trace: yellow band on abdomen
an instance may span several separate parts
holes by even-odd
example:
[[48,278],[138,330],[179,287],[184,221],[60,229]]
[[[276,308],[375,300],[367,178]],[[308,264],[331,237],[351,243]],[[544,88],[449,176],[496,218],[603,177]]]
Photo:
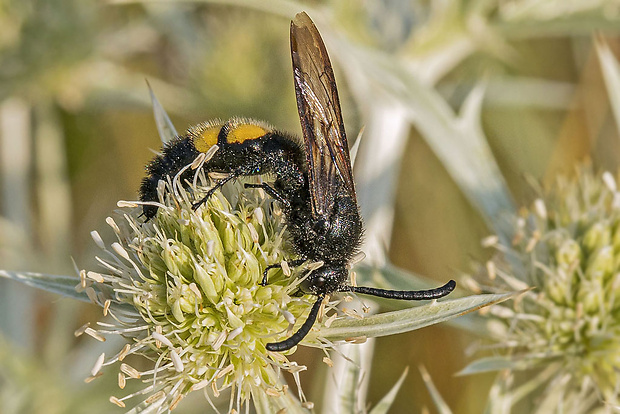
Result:
[[195,137],[193,142],[195,147],[198,152],[206,153],[212,146],[217,144],[218,140],[218,136],[221,129],[223,125],[216,125],[207,128],[202,131],[197,137]]
[[240,124],[231,128],[227,136],[227,143],[242,143],[247,140],[255,139],[264,136],[268,131],[258,125],[250,124]]

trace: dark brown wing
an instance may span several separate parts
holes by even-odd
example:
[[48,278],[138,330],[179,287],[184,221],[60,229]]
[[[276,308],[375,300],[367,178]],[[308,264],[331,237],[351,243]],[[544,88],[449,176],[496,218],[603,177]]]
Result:
[[343,185],[348,194],[355,199],[355,190],[348,147],[334,75],[327,51],[318,30],[306,13],[298,13],[291,23],[291,48],[295,87],[298,107],[304,138],[309,175],[309,184],[314,216],[329,216],[333,207],[334,197],[339,186]]

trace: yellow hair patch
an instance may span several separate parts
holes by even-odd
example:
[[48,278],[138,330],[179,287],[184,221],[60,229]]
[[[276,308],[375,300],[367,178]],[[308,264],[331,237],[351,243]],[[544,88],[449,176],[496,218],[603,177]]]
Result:
[[221,125],[215,125],[207,128],[201,131],[200,135],[196,136],[193,142],[195,147],[198,152],[206,153],[212,146],[217,144],[218,140],[218,136],[220,131],[222,127]]
[[262,127],[252,124],[240,124],[233,127],[228,133],[227,138],[228,143],[241,143],[245,141],[261,137],[265,135],[268,131]]

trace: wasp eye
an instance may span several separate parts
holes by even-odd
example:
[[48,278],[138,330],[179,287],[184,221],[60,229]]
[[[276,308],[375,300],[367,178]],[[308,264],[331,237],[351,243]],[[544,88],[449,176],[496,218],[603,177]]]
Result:
[[303,292],[316,294],[318,292],[322,291],[327,284],[327,279],[324,275],[318,274],[312,274],[301,282],[300,288]]

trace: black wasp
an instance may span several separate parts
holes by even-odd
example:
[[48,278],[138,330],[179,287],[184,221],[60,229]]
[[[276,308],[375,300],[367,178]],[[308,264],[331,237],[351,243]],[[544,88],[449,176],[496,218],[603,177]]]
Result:
[[[290,264],[297,267],[306,262],[323,262],[322,266],[309,274],[301,285],[302,292],[317,296],[307,319],[291,337],[283,341],[267,344],[266,349],[272,351],[285,351],[298,344],[307,334],[315,322],[321,304],[326,295],[336,292],[352,292],[387,298],[406,300],[427,300],[447,296],[455,287],[455,282],[451,281],[439,288],[420,291],[399,291],[353,286],[348,283],[348,264],[357,252],[361,243],[363,228],[357,201],[348,147],[333,70],[325,46],[317,29],[307,14],[302,11],[291,21],[290,38],[294,81],[298,108],[304,139],[303,145],[293,136],[273,129],[259,122],[235,118],[225,122],[204,123],[189,129],[185,134],[172,140],[147,167],[148,175],[143,181],[140,191],[142,201],[157,201],[157,181],[176,174],[198,156],[217,144],[219,148],[203,167],[208,172],[218,172],[229,174],[212,187],[204,198],[194,204],[195,209],[227,182],[242,176],[270,174],[274,177],[273,183],[249,184],[245,186],[260,188],[280,203],[286,220],[289,236],[299,258]],[[149,220],[157,213],[157,206],[144,205],[144,214]],[[265,269],[262,284],[267,284],[267,270],[281,266],[276,262]]]

